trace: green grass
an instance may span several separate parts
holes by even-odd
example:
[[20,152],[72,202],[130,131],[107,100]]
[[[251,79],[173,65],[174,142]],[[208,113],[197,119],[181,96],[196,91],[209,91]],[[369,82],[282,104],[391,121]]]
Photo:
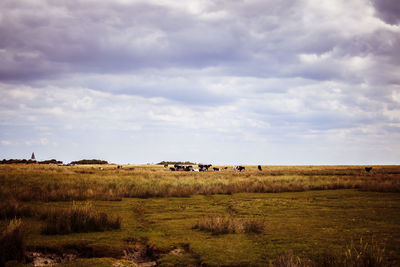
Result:
[[[207,194],[188,194],[183,197],[162,196],[152,197],[153,191],[145,198],[123,198],[119,201],[92,200],[93,209],[115,218],[120,215],[122,220],[120,229],[101,232],[75,233],[63,235],[41,235],[44,222],[37,216],[22,218],[25,230],[25,242],[28,252],[33,250],[63,254],[78,252],[80,258],[62,266],[128,266],[132,263],[123,259],[124,251],[137,251],[148,254],[162,266],[194,266],[202,264],[213,266],[261,266],[292,262],[310,265],[329,261],[330,257],[340,263],[355,261],[345,254],[350,250],[354,252],[361,249],[360,239],[374,245],[364,248],[375,258],[396,266],[400,264],[400,194],[396,192],[361,191],[359,186],[352,189],[322,190],[296,190],[299,192],[265,193],[243,192],[237,193],[213,194],[209,192],[221,190],[234,183],[243,190],[242,183],[248,185],[261,183],[268,185],[268,181],[290,187],[341,183],[345,181],[350,184],[399,183],[398,167],[374,167],[376,173],[370,174],[362,173],[362,167],[273,167],[263,167],[263,173],[251,168],[247,173],[235,173],[231,171],[223,173],[177,173],[165,172],[162,167],[137,167],[133,170],[116,170],[107,165],[102,172],[91,166],[68,168],[19,166],[12,170],[0,165],[0,181],[4,195],[21,192],[31,186],[49,190],[46,194],[57,188],[73,192],[92,190],[94,195],[105,190],[134,190],[129,187],[133,184],[143,190],[156,180],[155,187],[160,186],[174,190],[179,187],[195,190],[209,190]],[[210,232],[192,228],[200,221],[207,217],[231,218],[233,222],[262,222],[264,231],[234,231],[230,233],[215,235]],[[38,197],[22,203],[39,214],[50,209],[63,209],[71,207],[71,201],[56,201],[56,194],[54,200]],[[7,227],[9,221],[4,219],[0,221],[1,232]],[[351,175],[344,175],[346,168]]]
[[[400,219],[400,195],[391,193],[360,192],[353,190],[337,190],[333,191],[315,191],[274,194],[252,194],[246,193],[230,195],[194,196],[187,198],[170,198],[124,199],[119,202],[98,201],[94,203],[98,209],[109,214],[119,215],[123,217],[121,229],[103,232],[74,234],[58,236],[44,236],[40,234],[40,220],[26,219],[25,224],[30,226],[30,231],[27,237],[27,247],[34,249],[46,248],[55,251],[62,251],[75,248],[91,248],[92,254],[86,256],[103,257],[118,257],[126,247],[150,245],[156,247],[160,255],[159,262],[165,265],[183,261],[202,263],[210,265],[254,265],[261,266],[273,260],[279,255],[290,252],[299,257],[312,260],[326,254],[344,254],[347,246],[363,237],[365,241],[372,237],[380,246],[384,246],[387,259],[391,262],[399,262],[400,234],[398,223]],[[265,230],[263,234],[247,233],[240,233],[217,235],[191,228],[202,216],[231,216],[236,219],[261,218],[265,221]],[[175,248],[183,248],[183,255],[178,256],[169,254]],[[60,207],[70,205],[64,202],[56,205]]]

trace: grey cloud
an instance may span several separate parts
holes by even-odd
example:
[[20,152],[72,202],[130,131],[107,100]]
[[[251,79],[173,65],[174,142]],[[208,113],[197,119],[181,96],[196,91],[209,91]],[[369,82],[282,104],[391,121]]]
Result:
[[[229,61],[237,58],[240,53],[235,35],[228,31],[224,32],[220,27],[216,29],[195,21],[193,18],[184,13],[178,13],[164,7],[142,4],[136,4],[125,7],[114,5],[97,3],[96,9],[90,4],[74,0],[74,5],[59,6],[52,4],[47,4],[48,13],[42,13],[43,6],[33,7],[21,10],[15,6],[8,10],[4,9],[4,17],[0,32],[4,38],[0,45],[11,57],[12,63],[16,65],[19,70],[29,67],[31,63],[36,62],[34,67],[40,69],[49,62],[55,65],[60,64],[66,69],[59,69],[60,73],[85,71],[94,72],[115,72],[149,67],[158,68],[179,66],[196,67],[202,67],[217,64],[221,61]],[[20,52],[25,53],[32,53],[36,55],[33,62],[23,58],[17,59]],[[3,70],[2,78],[14,79],[16,74],[15,69],[10,69],[9,77]],[[21,78],[27,74],[21,71]]]
[[[28,79],[35,76],[39,78],[47,74],[79,72],[115,73],[146,68],[201,68],[213,66],[223,67],[232,73],[247,75],[279,75],[281,66],[287,64],[293,64],[293,57],[299,52],[312,51],[318,53],[331,50],[336,36],[320,38],[318,34],[314,36],[303,36],[301,22],[301,0],[292,5],[289,0],[278,4],[272,2],[258,1],[248,4],[238,2],[229,4],[217,2],[209,8],[209,12],[225,11],[228,15],[213,21],[163,6],[151,4],[137,4],[125,5],[105,3],[98,3],[75,1],[64,4],[48,2],[27,7],[27,3],[21,2],[11,5],[7,0],[3,5],[4,17],[0,32],[4,38],[0,45],[9,56],[8,61],[3,58],[3,62],[12,67],[2,69],[2,79]],[[20,57],[24,54],[35,54],[34,58]],[[45,8],[47,13],[40,12]]]
[[380,18],[387,23],[392,24],[396,24],[397,26],[400,22],[400,5],[398,1],[396,0],[371,0],[372,3],[375,8],[378,17]]
[[[266,148],[290,143],[299,147],[347,144],[359,138],[364,143],[373,144],[380,140],[381,136],[390,136],[386,140],[393,140],[400,117],[399,73],[400,69],[400,39],[396,26],[386,25],[371,15],[367,0],[322,2],[318,4],[310,0],[288,1],[194,1],[200,8],[186,7],[190,1],[180,3],[149,1],[141,2],[131,1],[40,1],[6,0],[0,2],[0,90],[0,126],[10,134],[2,138],[14,144],[23,142],[8,138],[21,127],[25,133],[33,127],[47,127],[52,134],[48,143],[71,144],[87,131],[86,148],[99,149],[95,142],[115,144],[114,155],[125,145],[117,142],[131,138],[131,144],[142,148],[150,158],[152,150],[166,156],[168,148],[178,156],[180,148],[190,155],[199,155],[207,159],[205,152],[193,152],[201,143],[216,147],[223,141],[227,151],[235,151],[238,143],[242,152],[251,151],[246,148]],[[389,8],[388,1],[374,2],[378,17],[390,23],[397,22]],[[164,138],[185,144],[196,143],[179,147],[159,142]],[[43,132],[35,129],[34,140],[41,140]],[[27,134],[21,133],[18,138],[22,140]]]
[[[114,74],[134,72],[146,69],[153,70],[188,68],[199,70],[210,67],[216,67],[227,75],[259,77],[300,77],[316,80],[336,80],[359,81],[364,74],[344,70],[349,56],[364,56],[385,57],[377,62],[388,60],[397,65],[399,40],[395,33],[387,31],[379,31],[372,34],[346,37],[327,20],[315,25],[305,21],[319,19],[322,15],[310,14],[306,7],[306,1],[285,1],[277,3],[272,1],[232,2],[210,1],[206,9],[198,14],[190,14],[184,10],[148,3],[121,4],[117,3],[96,3],[78,0],[64,3],[60,2],[39,1],[35,4],[22,1],[4,1],[2,5],[3,21],[0,25],[0,34],[5,37],[0,41],[1,53],[0,80],[19,80],[56,79],[63,76],[80,75],[85,73]],[[306,65],[298,61],[298,55],[304,53],[319,55],[333,51],[332,60],[315,64]],[[146,94],[144,90],[132,88],[132,92]]]

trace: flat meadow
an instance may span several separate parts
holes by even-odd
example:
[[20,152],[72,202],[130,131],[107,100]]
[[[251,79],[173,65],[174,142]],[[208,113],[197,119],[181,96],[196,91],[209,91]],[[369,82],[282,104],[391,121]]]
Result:
[[61,266],[394,266],[400,265],[400,166],[372,166],[372,170],[367,172],[364,166],[262,166],[262,171],[257,170],[257,166],[247,166],[243,172],[234,171],[231,166],[222,171],[193,172],[171,171],[159,165],[125,165],[119,170],[116,165],[86,165],[66,166],[31,164],[0,165],[0,228],[1,232],[0,265],[13,266],[57,264]]

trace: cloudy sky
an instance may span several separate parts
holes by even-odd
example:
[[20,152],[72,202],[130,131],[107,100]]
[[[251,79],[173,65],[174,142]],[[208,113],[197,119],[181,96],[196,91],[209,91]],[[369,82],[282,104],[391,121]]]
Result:
[[400,4],[398,0],[285,0],[281,1],[265,0],[119,0],[115,1],[83,0],[54,1],[48,0],[1,0],[0,6],[0,158],[29,158],[34,151],[38,160],[55,158],[66,162],[87,158],[97,158],[119,163],[144,163],[165,160],[182,160],[218,164],[400,164]]

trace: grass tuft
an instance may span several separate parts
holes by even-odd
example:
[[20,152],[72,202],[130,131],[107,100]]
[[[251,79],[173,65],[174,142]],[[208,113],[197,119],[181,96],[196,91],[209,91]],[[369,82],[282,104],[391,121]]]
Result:
[[206,231],[210,232],[215,235],[223,234],[238,233],[263,233],[265,230],[265,225],[262,220],[254,219],[234,219],[233,217],[215,216],[205,216],[198,220],[192,227],[192,229],[198,229],[202,231]]
[[197,223],[191,227],[193,228],[191,229],[198,229],[202,231],[208,231],[215,235],[222,234],[234,233],[236,232],[236,228],[235,223],[232,217],[212,216],[206,216],[200,219],[199,219]]
[[358,266],[362,267],[373,266],[386,266],[385,259],[385,248],[381,248],[377,242],[372,237],[371,242],[367,242],[361,238],[357,245],[352,241],[345,251],[344,262],[343,266]]
[[274,262],[273,266],[278,267],[296,267],[305,266],[300,258],[301,257],[296,256],[291,252],[284,254],[278,256]]
[[242,221],[243,231],[245,233],[258,233],[256,234],[263,233],[265,230],[265,224],[263,220],[257,219],[247,219]]
[[4,266],[5,262],[12,260],[16,260],[21,261],[24,259],[25,249],[25,243],[23,223],[22,223],[21,219],[12,219],[9,223],[6,229],[4,230],[0,239],[0,266]]
[[35,216],[36,213],[34,209],[24,204],[13,199],[8,199],[10,200],[5,200],[1,202],[0,203],[0,219],[8,219],[26,217],[31,217]]
[[64,234],[84,232],[93,232],[114,229],[120,229],[122,220],[120,216],[113,217],[109,216],[105,213],[96,211],[90,202],[87,202],[83,204],[78,204],[74,202],[71,208],[63,209],[53,209],[43,216],[45,223],[42,230],[42,234],[52,235],[53,234]]

